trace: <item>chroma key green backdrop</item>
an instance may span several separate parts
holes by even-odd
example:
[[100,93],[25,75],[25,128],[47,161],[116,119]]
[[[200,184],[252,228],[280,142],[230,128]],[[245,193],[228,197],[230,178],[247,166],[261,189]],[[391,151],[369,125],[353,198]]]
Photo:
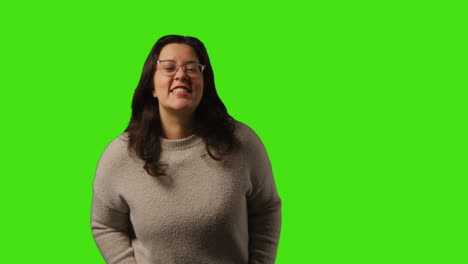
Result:
[[1,263],[104,263],[92,238],[89,222],[93,176],[99,157],[109,142],[123,132],[129,120],[132,95],[139,79],[144,61],[155,41],[166,34],[179,34],[199,37],[206,45],[213,65],[218,92],[233,117],[251,126],[263,140],[273,165],[274,175],[283,204],[283,221],[277,263],[359,264],[392,263],[468,263],[467,236],[467,128],[466,6],[454,1],[180,1],[4,1],[0,3],[1,40],[0,59],[2,164],[1,169],[2,232]]

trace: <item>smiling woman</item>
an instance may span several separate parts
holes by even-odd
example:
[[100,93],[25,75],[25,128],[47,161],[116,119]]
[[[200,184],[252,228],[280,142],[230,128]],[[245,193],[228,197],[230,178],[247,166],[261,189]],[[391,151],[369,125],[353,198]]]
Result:
[[[159,111],[162,120],[167,119],[167,115],[190,116],[194,112],[201,100],[203,92],[203,77],[201,73],[203,65],[199,64],[197,56],[192,47],[186,44],[181,44],[173,43],[165,46],[161,51],[154,77],[154,87],[153,96],[159,100]],[[167,138],[171,135],[166,134]],[[191,132],[189,131],[180,131],[183,132]]]
[[159,39],[152,49],[145,63],[142,76],[133,96],[131,121],[124,133],[111,142],[99,160],[93,187],[93,200],[91,218],[91,225],[95,241],[107,263],[163,264],[206,263],[274,263],[279,239],[281,220],[281,201],[277,193],[268,156],[261,141],[252,129],[230,116],[216,91],[211,63],[203,43],[192,37],[170,35]]

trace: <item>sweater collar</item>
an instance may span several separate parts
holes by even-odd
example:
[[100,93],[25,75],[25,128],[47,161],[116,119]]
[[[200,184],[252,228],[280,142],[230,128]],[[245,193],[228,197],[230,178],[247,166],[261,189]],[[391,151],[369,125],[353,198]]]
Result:
[[187,149],[196,145],[197,145],[203,141],[201,137],[196,134],[194,134],[186,138],[173,140],[162,138],[160,138],[161,142],[161,146],[162,150],[168,150],[166,151],[177,150],[182,150]]

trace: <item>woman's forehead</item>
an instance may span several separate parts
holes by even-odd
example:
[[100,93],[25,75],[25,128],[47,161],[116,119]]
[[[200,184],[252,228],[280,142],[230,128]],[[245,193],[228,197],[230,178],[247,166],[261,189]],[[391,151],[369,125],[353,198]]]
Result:
[[186,44],[173,43],[167,45],[163,47],[159,55],[159,60],[168,60],[179,61],[190,62],[190,61],[194,62],[198,62],[198,58],[193,48],[190,46]]

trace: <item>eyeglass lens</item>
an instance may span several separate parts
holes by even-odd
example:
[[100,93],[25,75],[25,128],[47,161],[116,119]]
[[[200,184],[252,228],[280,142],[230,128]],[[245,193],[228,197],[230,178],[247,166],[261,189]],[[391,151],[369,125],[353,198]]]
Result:
[[[178,69],[178,65],[174,62],[170,61],[160,61],[159,64],[159,68],[162,72],[164,74],[168,76],[170,76],[175,75]],[[196,77],[201,75],[203,69],[202,65],[195,63],[188,63],[183,66],[187,75]]]

